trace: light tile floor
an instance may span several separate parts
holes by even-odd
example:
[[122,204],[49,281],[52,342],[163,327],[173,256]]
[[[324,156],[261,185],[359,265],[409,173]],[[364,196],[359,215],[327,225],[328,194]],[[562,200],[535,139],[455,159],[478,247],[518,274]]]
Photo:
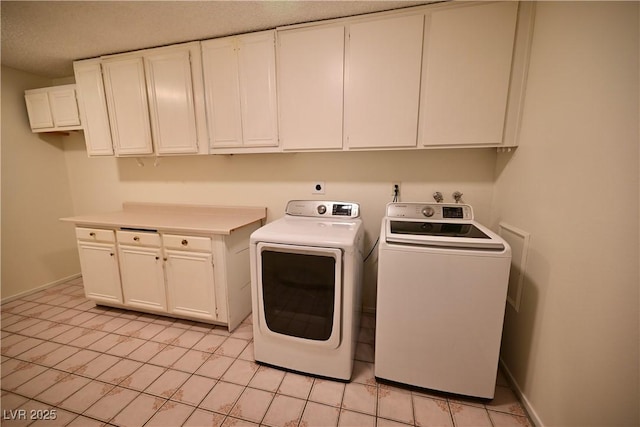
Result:
[[500,374],[495,399],[489,402],[413,390],[376,382],[373,374],[374,330],[375,323],[372,316],[364,315],[352,381],[347,383],[301,375],[256,364],[253,359],[252,325],[250,316],[232,334],[222,327],[97,306],[84,297],[81,278],[12,301],[1,306],[1,388],[2,426],[187,426],[367,426],[531,426],[530,422],[517,398]]

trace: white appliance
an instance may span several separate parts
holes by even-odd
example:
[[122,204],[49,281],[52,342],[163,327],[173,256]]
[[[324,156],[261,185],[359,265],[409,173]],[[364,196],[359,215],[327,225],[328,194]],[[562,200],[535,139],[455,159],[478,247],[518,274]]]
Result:
[[472,206],[460,204],[421,203],[389,203],[382,222],[379,253],[377,296],[375,357],[374,373],[377,378],[445,392],[491,399],[494,395],[511,257],[510,246],[495,233],[474,221]]
[[252,233],[250,240],[251,278],[255,361],[310,374],[345,380],[351,377],[360,318],[364,228],[359,218],[359,204],[331,201],[289,201],[285,216],[266,225]]

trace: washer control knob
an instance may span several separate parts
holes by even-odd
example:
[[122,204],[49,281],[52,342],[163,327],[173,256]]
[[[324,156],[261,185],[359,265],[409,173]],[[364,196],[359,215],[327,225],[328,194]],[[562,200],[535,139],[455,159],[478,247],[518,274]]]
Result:
[[317,212],[322,215],[326,213],[327,209],[325,205],[319,205],[317,208]]
[[435,211],[431,206],[428,206],[422,209],[422,214],[427,217],[431,217],[434,215]]

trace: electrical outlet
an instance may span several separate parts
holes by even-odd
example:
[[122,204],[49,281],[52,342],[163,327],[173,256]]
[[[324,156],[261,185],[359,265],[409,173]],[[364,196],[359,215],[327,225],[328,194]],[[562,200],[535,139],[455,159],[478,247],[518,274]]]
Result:
[[391,196],[395,198],[397,197],[398,199],[400,196],[400,182],[394,182],[392,183],[391,192]]
[[313,184],[312,194],[325,194],[325,184],[324,182],[320,182],[318,181]]

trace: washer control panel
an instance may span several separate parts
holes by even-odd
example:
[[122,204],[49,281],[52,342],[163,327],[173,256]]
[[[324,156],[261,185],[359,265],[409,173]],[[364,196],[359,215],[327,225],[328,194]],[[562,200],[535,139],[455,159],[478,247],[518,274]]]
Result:
[[359,218],[360,210],[359,204],[350,202],[330,201],[300,200],[293,200],[288,202],[286,209],[286,214],[294,216],[319,217],[334,218]]
[[421,203],[389,203],[387,206],[386,216],[394,218],[422,219],[431,220],[459,220],[468,221],[474,219],[472,207],[466,204]]

